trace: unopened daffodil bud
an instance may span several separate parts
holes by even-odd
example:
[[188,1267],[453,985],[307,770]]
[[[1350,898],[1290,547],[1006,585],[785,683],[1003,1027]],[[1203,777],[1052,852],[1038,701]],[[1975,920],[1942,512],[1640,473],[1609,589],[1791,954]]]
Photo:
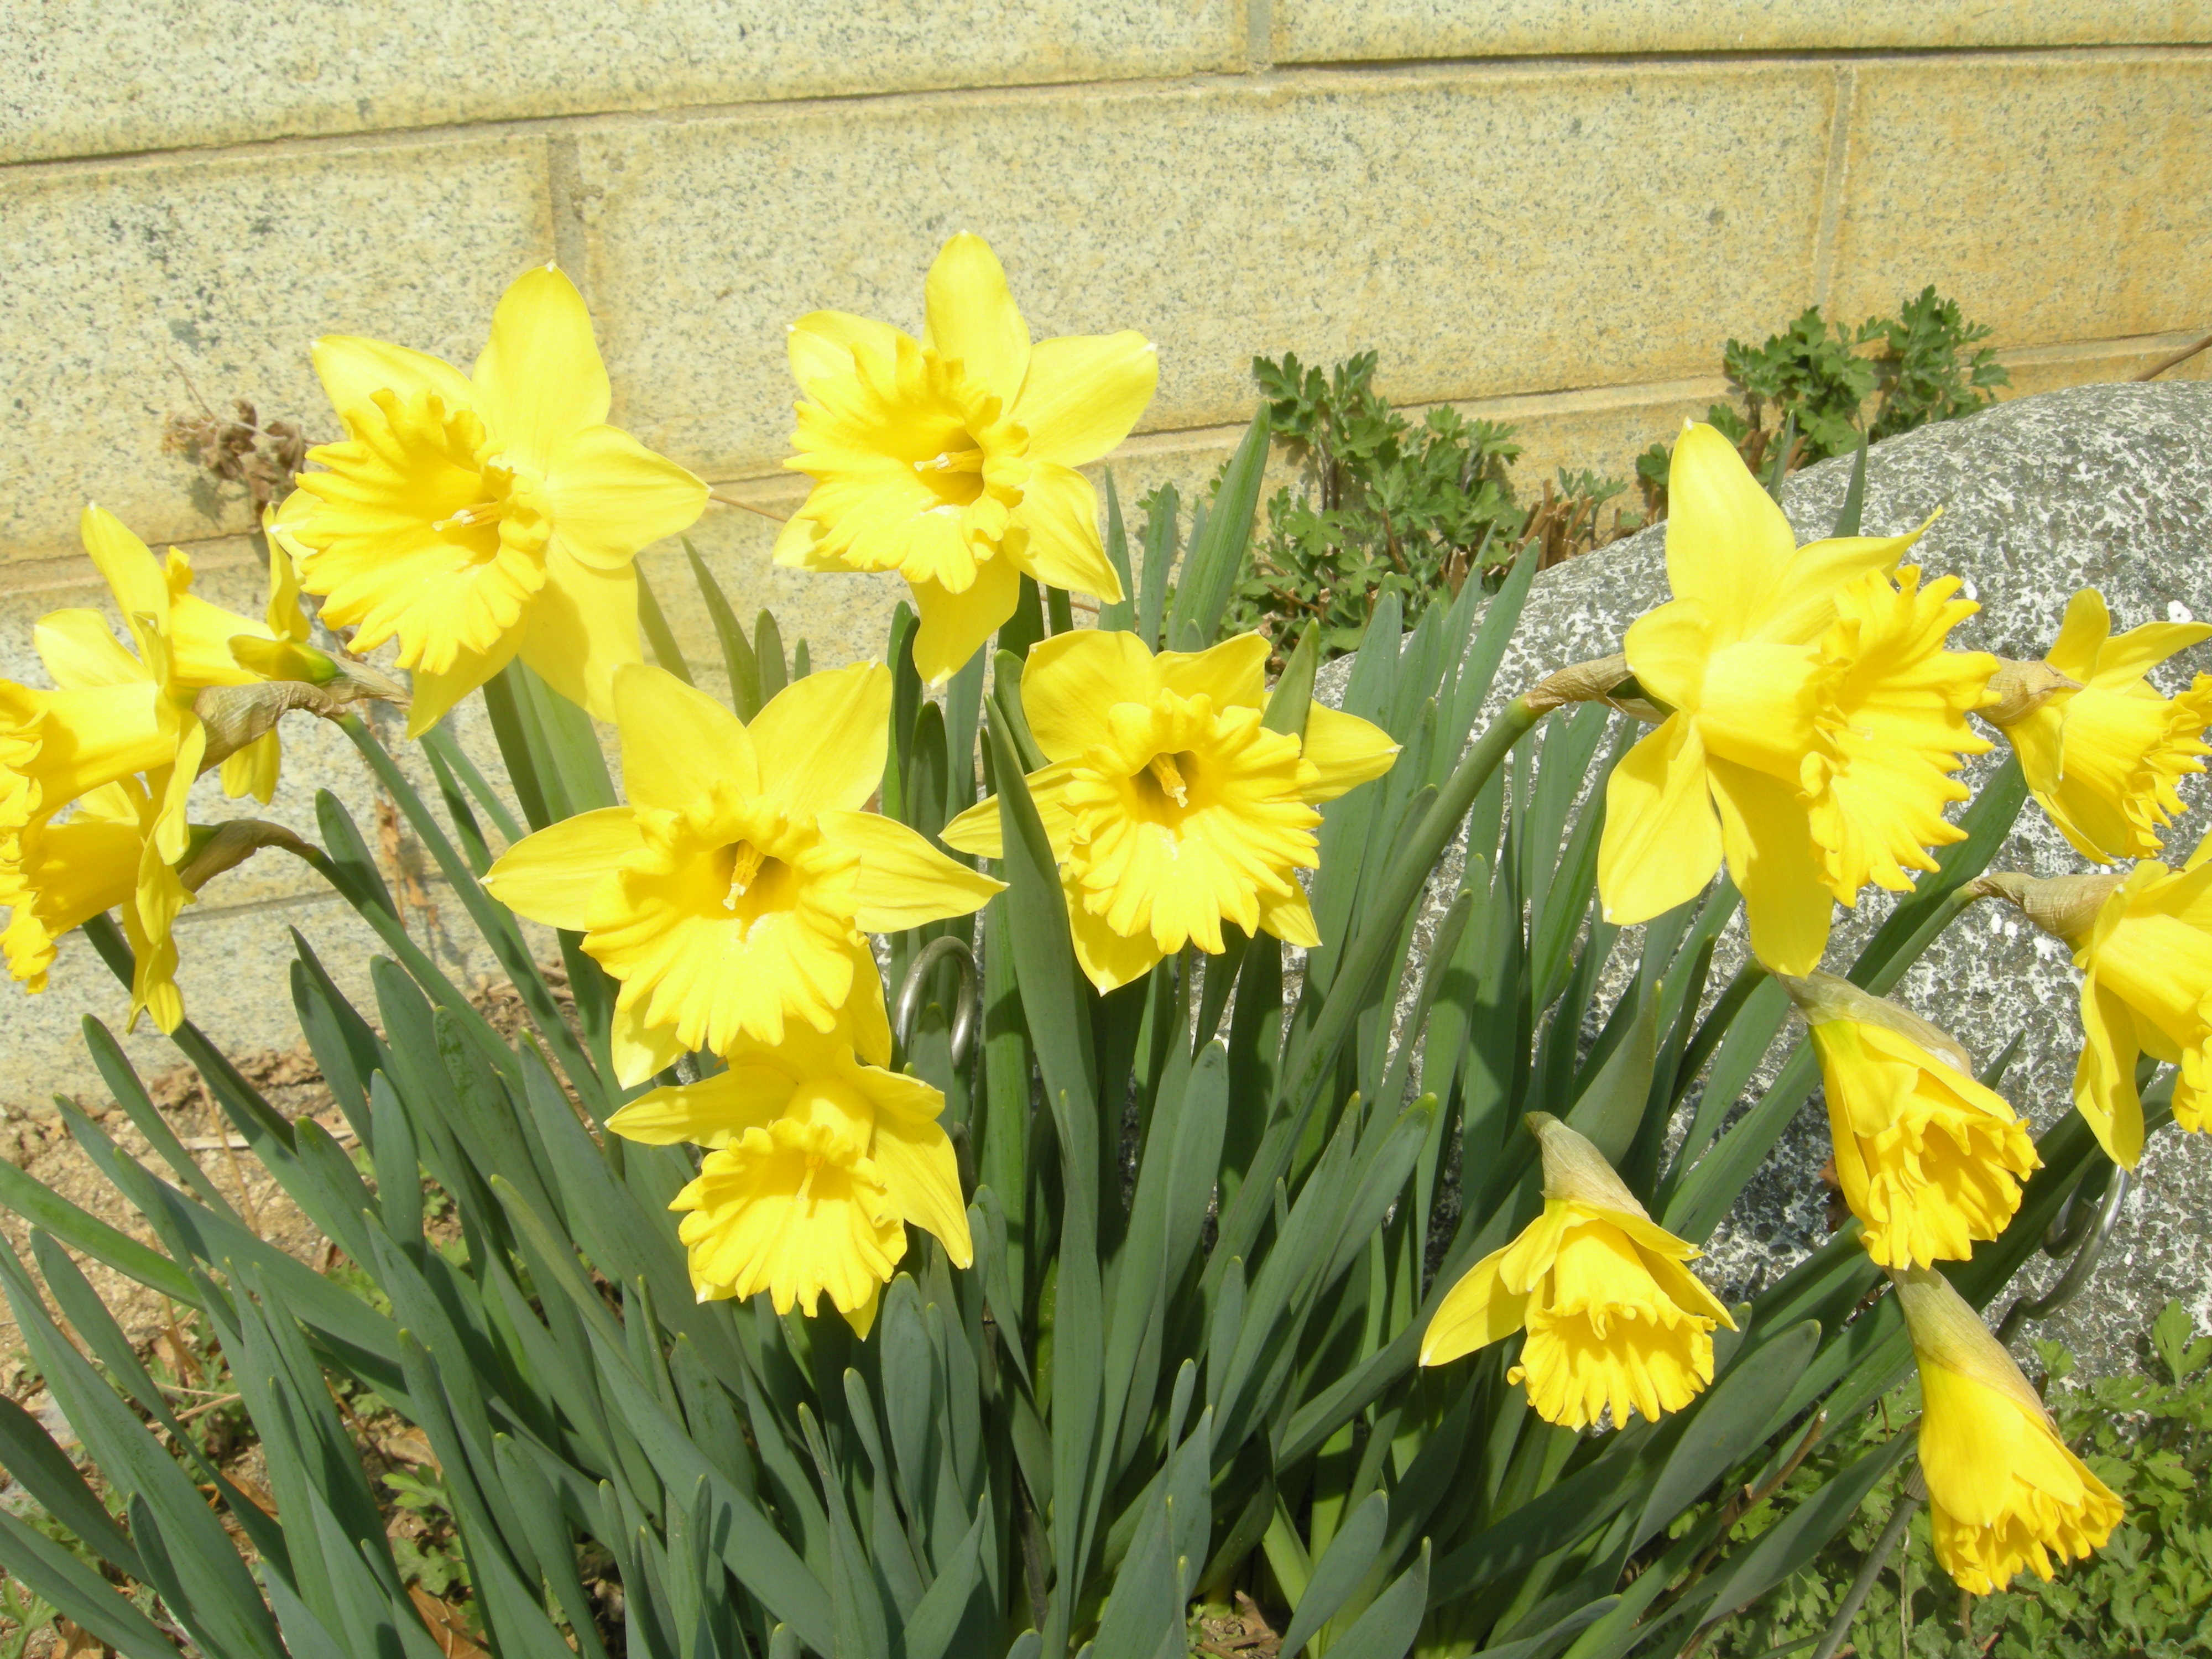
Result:
[[1976,1080],[1966,1050],[1945,1031],[1833,975],[1816,974],[1802,978],[1778,976],[1807,1020],[1822,1070],[1838,1179],[1875,1262],[1901,1268],[1970,1257],[1974,1241],[1997,1238],[2020,1206],[2021,1180],[2040,1164],[2028,1127],[2002,1097]]
[[625,1138],[658,1146],[684,1140],[708,1149],[698,1176],[673,1200],[699,1300],[769,1294],[778,1312],[815,1313],[823,1294],[864,1337],[873,1320],[880,1291],[905,1253],[907,1223],[934,1234],[956,1267],[969,1267],[974,1255],[953,1146],[938,1121],[943,1095],[918,1079],[890,1072],[890,1038],[880,985],[871,970],[829,1034],[793,1021],[775,1045],[741,1037],[727,1052],[728,1068],[697,1083],[656,1089],[616,1113],[608,1127]]
[[1918,1267],[1892,1274],[1918,1364],[1923,1402],[1917,1451],[1929,1493],[1930,1528],[1937,1561],[1961,1588],[1976,1595],[2000,1591],[2024,1567],[2047,1581],[2053,1577],[2053,1562],[2084,1558],[2105,1543],[2124,1513],[2120,1500],[2061,1439],[2036,1391],[1978,1316],[1939,1273]]
[[1526,1121],[1542,1148],[1545,1204],[1541,1213],[1514,1242],[1476,1263],[1446,1294],[1424,1337],[1421,1364],[1439,1364],[1525,1330],[1528,1340],[1508,1381],[1525,1382],[1531,1408],[1552,1423],[1580,1430],[1609,1410],[1616,1427],[1638,1411],[1651,1420],[1687,1405],[1713,1378],[1712,1330],[1718,1324],[1735,1328],[1729,1311],[1683,1264],[1699,1253],[1654,1223],[1594,1145],[1548,1114],[1531,1113]]
[[[1297,871],[1316,867],[1319,805],[1389,770],[1399,747],[1376,726],[1314,702],[1294,732],[1266,727],[1267,642],[1256,633],[1237,636],[1200,653],[1153,653],[1132,632],[1086,629],[1054,635],[1034,648],[1022,673],[1022,704],[1047,764],[1026,779],[1060,871],[1077,958],[1102,994],[1136,980],[1187,944],[1216,955],[1225,950],[1224,924],[1310,948],[1322,942]],[[948,846],[985,857],[1002,856],[1000,806],[995,795],[958,815],[942,832]]]
[[2098,592],[2086,588],[2072,596],[2057,639],[2044,663],[2007,664],[1991,684],[1998,700],[1979,712],[2007,732],[2038,802],[2077,852],[2099,861],[2156,857],[2161,849],[2161,832],[2183,805],[2176,787],[2181,776],[2202,771],[2212,749],[2201,739],[2212,720],[2212,677],[2199,675],[2187,689],[2168,699],[2148,684],[2146,672],[2179,651],[2212,637],[2212,623],[2154,622],[2112,637],[2110,613]]
[[1954,577],[1922,584],[1918,569],[1899,563],[1917,536],[1833,538],[1797,547],[1790,523],[1718,431],[1696,424],[1675,447],[1666,553],[1672,600],[1636,620],[1624,639],[1626,665],[1644,697],[1671,712],[1623,758],[1609,777],[1597,880],[1606,920],[1621,926],[1647,921],[1695,896],[1724,863],[1743,893],[1752,946],[1762,959],[1791,973],[1810,972],[1823,954],[1835,902],[1851,905],[1868,882],[1903,891],[1913,870],[1936,868],[1928,849],[1964,836],[1942,812],[1969,793],[1952,775],[1989,744],[1965,720],[1983,702],[1996,659],[1944,649],[1947,633],[1978,607],[1958,597]]
[[1978,878],[1969,891],[2005,898],[2044,929],[2067,942],[2083,975],[2080,1007],[2085,1038],[2074,1082],[2074,1101],[2106,1152],[2119,1164],[2133,1170],[2142,1156],[2145,1127],[2135,1069],[2143,1054],[2178,1067],[2172,1104],[2175,1121],[2185,1131],[2201,1131],[2212,1114],[2212,1067],[2206,1053],[2212,1030],[2212,836],[2208,837],[2180,872],[2153,860],[2137,864],[2129,874],[2039,878],[2007,872]]

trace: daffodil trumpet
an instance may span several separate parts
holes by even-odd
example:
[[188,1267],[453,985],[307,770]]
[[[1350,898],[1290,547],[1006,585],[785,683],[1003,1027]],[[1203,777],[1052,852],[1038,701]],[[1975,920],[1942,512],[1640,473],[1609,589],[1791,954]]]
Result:
[[794,1022],[776,1044],[739,1036],[726,1053],[726,1069],[698,1083],[656,1089],[614,1114],[611,1131],[650,1145],[684,1141],[707,1149],[697,1176],[672,1200],[699,1300],[769,1295],[776,1311],[815,1314],[823,1295],[863,1337],[872,1325],[880,1291],[905,1255],[908,1224],[935,1236],[955,1267],[969,1267],[974,1253],[953,1145],[939,1122],[944,1096],[921,1079],[890,1071],[891,1042],[880,982],[871,967],[827,1033]]
[[1735,1327],[1729,1310],[1684,1265],[1699,1252],[1656,1224],[1592,1143],[1547,1113],[1530,1113],[1525,1121],[1542,1147],[1544,1210],[1513,1242],[1476,1263],[1447,1293],[1424,1335],[1419,1363],[1437,1365],[1523,1331],[1527,1339],[1508,1382],[1525,1383],[1530,1407],[1550,1423],[1580,1430],[1607,1413],[1617,1427],[1638,1412],[1651,1421],[1686,1406],[1713,1380],[1712,1329]]
[[1646,921],[1694,896],[1724,864],[1743,893],[1753,947],[1760,958],[1790,974],[1811,972],[1825,949],[1835,902],[1851,905],[1868,882],[1902,891],[1912,869],[1934,869],[1929,850],[1962,837],[1942,810],[1969,793],[1952,775],[1989,745],[1965,720],[1984,700],[1996,659],[1945,649],[1948,632],[1978,607],[1955,597],[1955,579],[1927,582],[1899,561],[1918,535],[1823,540],[1799,548],[1787,520],[1719,433],[1700,424],[1687,429],[1675,449],[1666,555],[1673,598],[1630,627],[1623,647],[1640,696],[1666,715],[1615,767],[1609,778],[1597,880],[1605,916],[1620,926]]
[[811,476],[814,486],[775,544],[776,563],[817,570],[896,571],[908,583],[920,618],[912,653],[918,672],[933,684],[950,678],[1015,611],[1021,578],[1115,601],[1124,594],[1098,536],[1095,491],[1079,470],[1121,444],[1151,398],[1158,377],[1155,349],[1136,332],[1032,341],[999,260],[981,238],[963,233],[949,240],[929,271],[925,290],[927,327],[920,342],[888,325],[834,311],[814,312],[791,325],[790,366],[802,392],[789,467]]
[[893,691],[889,670],[877,663],[813,673],[787,685],[747,724],[709,696],[658,668],[630,664],[617,674],[613,697],[628,805],[584,813],[541,830],[511,847],[484,877],[486,888],[520,915],[583,934],[582,947],[619,982],[612,1036],[617,1073],[626,1085],[641,1082],[688,1049],[726,1053],[741,1037],[776,1045],[793,1023],[830,1031],[860,972],[875,975],[864,932],[893,932],[975,911],[1004,884],[944,855],[912,828],[862,808],[881,784]]
[[2010,872],[1984,875],[1967,886],[1973,894],[2004,898],[2045,931],[2068,944],[2082,976],[2080,1006],[2084,1039],[2074,1080],[2074,1101],[2106,1152],[2119,1164],[2133,1170],[2142,1156],[2146,1127],[2136,1073],[2143,1054],[2177,1067],[2172,1096],[2173,1119],[2186,1132],[2203,1130],[2212,1108],[2212,838],[2206,839],[2179,872],[2153,860],[2137,863],[2129,873],[2037,878]]
[[[1246,634],[1197,653],[1153,653],[1132,632],[1082,630],[1054,635],[1035,647],[1022,672],[1021,705],[1047,765],[1026,776],[1060,870],[1079,964],[1102,994],[1133,981],[1187,944],[1214,955],[1224,951],[1225,925],[1310,947],[1321,941],[1298,872],[1316,867],[1318,805],[1388,770],[1398,745],[1371,723],[1314,702],[1297,733],[1265,726],[1267,641]],[[1003,855],[999,800],[992,796],[959,815],[942,832],[946,845],[984,857]]]
[[1938,1563],[1965,1591],[1982,1596],[2003,1589],[2023,1568],[2048,1582],[2057,1562],[2085,1558],[2106,1542],[2124,1512],[2120,1500],[2063,1441],[2036,1391],[1981,1320],[1939,1273],[1916,1268],[1891,1273],[1917,1361],[1923,1395],[1917,1452],[1929,1494],[1930,1531]]
[[1975,1079],[1970,1055],[1950,1035],[1901,1007],[1832,975],[1777,975],[1805,1018],[1822,1069],[1837,1178],[1873,1260],[1898,1269],[1970,1257],[1974,1242],[1997,1238],[2020,1206],[2021,1181],[2041,1164],[2027,1127],[2002,1098]]
[[2071,596],[2057,641],[2043,662],[2005,664],[1991,684],[1996,699],[1982,714],[2008,736],[2039,804],[2076,851],[2098,862],[2156,857],[2162,849],[2162,833],[2184,806],[2177,788],[2181,777],[2203,771],[2212,750],[2203,739],[2212,721],[2212,676],[2197,675],[2190,685],[2169,698],[2148,684],[2148,672],[2178,652],[2212,637],[2212,624],[2160,621],[2113,635],[2109,610],[2097,591],[2085,588]]

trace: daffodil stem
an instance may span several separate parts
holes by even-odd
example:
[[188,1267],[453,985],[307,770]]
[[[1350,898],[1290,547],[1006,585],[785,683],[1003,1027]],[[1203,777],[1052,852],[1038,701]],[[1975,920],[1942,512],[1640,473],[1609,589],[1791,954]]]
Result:
[[1900,1492],[1886,1528],[1862,1564],[1858,1572],[1813,1656],[1813,1659],[1833,1659],[1879,1576],[1902,1540],[1909,1525],[1926,1498],[1924,1482],[1918,1478],[1918,1465],[1914,1463]]
[[1270,1127],[1222,1222],[1207,1272],[1215,1282],[1231,1258],[1248,1255],[1268,1214],[1276,1182],[1285,1175],[1341,1046],[1352,1032],[1365,1002],[1365,992],[1395,951],[1405,917],[1433,872],[1436,860],[1458,833],[1476,798],[1516,744],[1534,726],[1545,712],[1526,692],[1510,702],[1463,757],[1407,837],[1366,913],[1369,921],[1351,939],[1322,997],[1318,1016],[1293,1049],[1280,1097],[1285,1111]]

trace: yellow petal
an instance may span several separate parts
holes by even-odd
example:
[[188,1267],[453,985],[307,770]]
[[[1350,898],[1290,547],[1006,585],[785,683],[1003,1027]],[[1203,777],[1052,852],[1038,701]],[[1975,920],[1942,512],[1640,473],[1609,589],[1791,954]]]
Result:
[[2075,1105],[2109,1157],[2124,1168],[2133,1170],[2140,1162],[2144,1139],[2143,1115],[2134,1071],[2142,1048],[2132,1013],[2118,996],[2100,983],[2094,970],[2084,981],[2080,1008],[2086,1041],[2078,1057],[2073,1091]]
[[851,1309],[841,1308],[840,1312],[854,1333],[856,1340],[865,1342],[871,1332],[880,1306],[880,1287],[872,1285],[865,1300]]
[[961,362],[969,376],[997,394],[1006,407],[1012,408],[1024,383],[1030,359],[1030,335],[1012,297],[1002,265],[981,237],[963,232],[948,240],[933,265],[926,282],[927,344],[943,357]]
[[885,1187],[907,1221],[936,1236],[954,1267],[966,1269],[973,1262],[973,1249],[953,1145],[936,1122],[916,1123],[888,1115],[878,1115],[870,1155]]
[[625,792],[635,805],[678,811],[710,792],[718,782],[738,799],[759,794],[762,782],[752,738],[733,713],[709,696],[653,665],[639,664],[627,667],[616,677],[615,695]]
[[627,563],[609,570],[580,562],[557,544],[548,551],[545,584],[526,608],[518,654],[558,693],[604,721],[616,719],[613,679],[618,669],[642,662],[635,567]]
[[240,665],[231,651],[230,641],[236,637],[267,637],[265,624],[215,605],[191,592],[176,594],[170,602],[167,630],[173,650],[173,671],[178,682],[189,686],[252,684],[262,678]]
[[[423,391],[435,393],[449,409],[467,408],[473,399],[470,381],[459,370],[439,358],[401,346],[361,337],[331,335],[316,339],[311,350],[313,366],[335,410],[341,414],[369,402],[376,391],[391,390],[404,401]],[[280,516],[289,523],[295,518],[289,503]]]
[[1631,669],[1644,689],[1653,696],[1679,710],[1697,708],[1705,700],[1706,672],[1722,644],[1707,605],[1702,600],[1678,599],[1656,607],[1632,622],[1624,635],[1624,650]]
[[155,685],[144,681],[135,684],[70,690],[37,696],[37,706],[45,712],[35,769],[48,811],[110,782],[171,763],[176,755],[179,738],[174,711],[161,702]]
[[1529,1297],[1506,1291],[1500,1283],[1498,1268],[1509,1246],[1482,1258],[1454,1285],[1434,1315],[1423,1338],[1419,1363],[1424,1366],[1443,1364],[1512,1335],[1522,1328]]
[[809,313],[790,326],[787,342],[791,370],[803,392],[817,378],[855,373],[855,359],[863,353],[882,360],[895,356],[898,331],[888,325],[847,313],[826,309]]
[[886,760],[892,689],[890,672],[880,663],[866,663],[806,675],[775,694],[748,727],[758,760],[762,792],[794,817],[861,806],[880,786]]
[[462,699],[501,672],[517,653],[525,636],[521,629],[512,629],[499,637],[489,650],[480,652],[464,647],[457,649],[447,669],[434,672],[419,665],[412,671],[407,734],[410,740],[418,740]]
[[566,274],[550,264],[526,272],[510,285],[494,312],[489,339],[472,371],[473,404],[501,449],[542,473],[550,474],[563,444],[577,434],[605,422],[610,404],[610,386],[583,299]]
[[1833,617],[1835,591],[1869,570],[1891,574],[1925,528],[1897,537],[1834,538],[1809,544],[1797,550],[1775,589],[1757,628],[1760,638],[1776,641],[1812,643],[1820,640]]
[[[1106,731],[1108,711],[1116,703],[1148,701],[1155,679],[1155,659],[1134,632],[1079,629],[1040,641],[1032,649],[1023,672],[1021,687],[1023,711],[1041,750],[1051,762],[1072,762],[1100,740]],[[1263,669],[1267,647],[1260,641],[1259,661]],[[1218,672],[1208,678],[1227,681],[1229,675]]]
[[482,878],[486,890],[510,909],[533,921],[568,931],[583,932],[589,927],[592,898],[624,859],[638,851],[642,843],[632,807],[615,806],[586,812],[556,823],[513,845]]
[[933,580],[909,584],[920,619],[913,649],[917,672],[931,686],[943,683],[964,666],[989,637],[1015,612],[1021,572],[1010,558],[1000,556],[978,565],[975,582],[963,592],[952,593]]
[[270,596],[264,617],[270,638],[305,643],[311,638],[312,629],[302,604],[296,563],[297,546],[278,530],[275,507],[264,508],[262,525],[270,564]]
[[[1217,709],[1239,707],[1264,709],[1267,695],[1265,675],[1269,649],[1267,640],[1256,632],[1237,635],[1198,653],[1164,652],[1154,660],[1152,684],[1185,696],[1209,696]],[[1144,694],[1133,690],[1124,695],[1144,702]]]
[[279,733],[272,729],[228,757],[222,762],[221,776],[223,791],[229,799],[254,798],[265,805],[272,800],[281,770],[281,740]]
[[80,534],[84,545],[135,635],[141,630],[137,618],[144,616],[166,623],[172,595],[161,568],[149,548],[112,514],[89,504],[80,515]]
[[882,814],[830,810],[820,815],[823,835],[837,844],[857,850],[862,862],[856,892],[855,923],[866,932],[894,932],[957,915],[973,914],[1006,884],[958,864],[936,850],[920,833]]
[[2212,637],[2212,623],[2154,622],[2142,624],[2112,639],[2098,654],[2095,669],[2090,683],[2102,689],[2117,690],[2132,685],[2150,669],[2177,653]]
[[1154,395],[1159,374],[1156,347],[1133,330],[1110,335],[1054,337],[1035,344],[1013,416],[1029,433],[1031,458],[1076,467],[1103,458],[1125,439]]
[[2111,635],[2110,612],[2100,593],[2092,587],[2076,591],[2069,600],[2057,638],[2045,659],[2057,672],[2086,684],[2094,677],[2100,651]]
[[1096,595],[1110,603],[1123,598],[1117,573],[1104,554],[1098,531],[1096,491],[1083,474],[1053,463],[1037,462],[1032,465],[1020,505],[1013,509],[1005,550],[1042,584]]
[[[1065,862],[1072,839],[1075,817],[1066,799],[1066,787],[1075,769],[1075,763],[1055,763],[1028,775],[1025,781],[1057,861]],[[959,814],[941,831],[939,838],[957,851],[995,860],[1004,856],[998,797],[990,796]]]
[[1609,780],[1599,860],[1599,885],[1607,920],[1620,926],[1646,921],[1686,902],[1703,889],[1718,869],[1723,854],[1722,830],[1708,785],[1703,749],[1691,720],[1678,713],[1639,740],[1616,766]]
[[729,1145],[750,1127],[764,1127],[785,1111],[793,1099],[795,1085],[790,1074],[773,1066],[746,1062],[740,1058],[724,1071],[695,1084],[657,1088],[619,1109],[608,1121],[607,1128],[625,1139],[652,1146],[688,1142],[714,1149]]
[[643,1011],[636,1006],[624,1007],[618,1004],[610,1021],[610,1050],[618,1081],[624,1088],[636,1086],[666,1069],[685,1051],[673,1025],[650,1026],[644,1022]]
[[1280,896],[1263,896],[1261,902],[1260,927],[1267,933],[1287,944],[1310,950],[1322,943],[1310,905],[1304,890],[1294,884],[1291,894]]
[[1671,589],[1676,598],[1702,599],[1719,627],[1746,629],[1765,609],[1796,546],[1793,532],[1778,507],[1750,473],[1733,445],[1711,426],[1699,422],[1686,430],[1673,453],[1665,554]]
[[626,565],[641,548],[688,528],[705,508],[708,487],[688,471],[650,451],[613,426],[601,425],[581,429],[562,441],[547,477],[555,532],[561,545],[582,563],[610,570]]
[[1079,968],[1102,995],[1144,977],[1164,956],[1147,929],[1131,938],[1116,933],[1103,918],[1087,912],[1079,896],[1071,895],[1068,907],[1073,947]]
[[1707,775],[1721,818],[1723,840],[1731,875],[1743,893],[1753,951],[1769,968],[1800,976],[1816,969],[1827,940],[1833,902],[1821,880],[1805,806],[1790,786],[1730,762],[1708,757]]
[[1364,720],[1316,702],[1310,706],[1303,736],[1302,753],[1318,775],[1300,790],[1304,799],[1313,803],[1328,801],[1390,770],[1401,748],[1383,730]]
[[33,643],[41,661],[57,686],[64,690],[149,684],[149,670],[117,641],[100,612],[88,609],[72,608],[46,613],[33,626]]

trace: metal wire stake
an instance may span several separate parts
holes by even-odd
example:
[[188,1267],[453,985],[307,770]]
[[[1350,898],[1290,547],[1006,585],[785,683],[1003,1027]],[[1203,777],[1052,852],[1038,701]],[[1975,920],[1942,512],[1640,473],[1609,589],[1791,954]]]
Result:
[[953,1020],[949,1042],[951,1063],[956,1068],[964,1064],[978,1019],[979,977],[973,951],[965,942],[949,935],[933,940],[918,953],[904,976],[893,1008],[893,1025],[902,1048],[910,1048],[912,1025],[928,975],[937,964],[949,959],[957,965],[961,984],[953,1010]]
[[1922,1469],[1915,1458],[1885,1529],[1869,1552],[1814,1652],[1812,1659],[1833,1659],[1876,1580],[1905,1534],[1912,1519],[1927,1498],[1927,1490]]

